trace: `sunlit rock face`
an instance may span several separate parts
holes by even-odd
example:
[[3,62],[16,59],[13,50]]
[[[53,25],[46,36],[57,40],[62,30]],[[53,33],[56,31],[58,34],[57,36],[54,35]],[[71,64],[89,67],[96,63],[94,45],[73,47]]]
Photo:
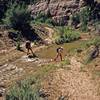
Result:
[[44,13],[46,15],[50,14],[49,15],[53,20],[55,24],[60,25],[67,25],[69,21],[70,17],[70,15],[71,15],[76,12],[80,10],[80,7],[84,6],[84,1],[82,0],[49,0],[45,1],[47,0],[42,0],[42,1],[34,5],[30,5],[29,8],[31,11],[33,17],[34,17],[38,14],[40,13]]

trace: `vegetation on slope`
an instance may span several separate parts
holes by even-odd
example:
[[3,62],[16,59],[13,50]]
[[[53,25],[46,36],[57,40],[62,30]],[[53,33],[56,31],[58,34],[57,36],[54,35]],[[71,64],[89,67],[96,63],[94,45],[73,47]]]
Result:
[[75,30],[68,27],[60,27],[59,29],[60,33],[57,37],[56,35],[56,40],[54,41],[58,44],[68,43],[76,40],[80,39],[80,34],[77,30],[76,32]]

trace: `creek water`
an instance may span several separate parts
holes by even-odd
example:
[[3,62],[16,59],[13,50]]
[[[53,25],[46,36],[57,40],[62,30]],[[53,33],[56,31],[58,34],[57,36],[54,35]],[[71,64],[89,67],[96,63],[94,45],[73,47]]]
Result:
[[63,47],[64,48],[63,55],[64,56],[70,55],[69,54],[70,52],[74,52],[75,50],[80,48],[85,45],[86,41],[87,40],[78,40],[80,41],[76,41],[71,43],[60,44],[62,45],[53,44],[37,52],[36,51],[36,55],[38,55],[38,57],[47,59],[51,59],[55,57],[56,55],[56,49],[59,47]]

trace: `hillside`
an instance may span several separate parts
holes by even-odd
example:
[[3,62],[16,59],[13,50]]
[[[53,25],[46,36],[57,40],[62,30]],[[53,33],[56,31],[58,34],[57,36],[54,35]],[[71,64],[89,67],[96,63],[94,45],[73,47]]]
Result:
[[[48,98],[48,100],[57,100],[60,98],[64,98],[70,100],[75,99],[80,100],[90,100],[88,99],[95,100],[93,99],[98,100],[100,99],[99,90],[100,89],[99,84],[99,79],[100,77],[97,75],[95,73],[99,72],[99,63],[94,63],[98,65],[95,67],[94,75],[91,70],[87,67],[85,67],[89,65],[85,65],[82,62],[81,55],[83,58],[83,54],[85,58],[84,50],[81,54],[74,53],[76,49],[79,49],[81,46],[83,50],[86,47],[82,46],[85,42],[87,43],[88,39],[86,42],[85,38],[89,39],[88,35],[86,35],[84,34],[85,37],[82,36],[82,42],[81,40],[74,42],[66,44],[61,45],[64,49],[63,57],[64,57],[62,62],[54,62],[51,60],[56,54],[55,49],[60,46],[55,44],[47,46],[44,45],[40,46],[34,46],[33,44],[33,49],[38,58],[29,58],[27,57],[25,48],[23,47],[24,52],[16,51],[18,50],[13,49],[5,53],[1,53],[0,56],[1,57],[0,62],[0,70],[1,68],[0,76],[1,74],[0,83],[0,88],[3,94],[6,88],[8,90],[10,86],[12,86],[16,81],[18,85],[21,80],[25,81],[24,80],[31,82],[33,88],[34,85],[41,84],[41,86],[39,92],[39,98],[45,99]],[[50,27],[46,27],[46,29],[52,30]],[[91,67],[92,69],[94,65],[91,62]],[[30,77],[34,77],[30,79]],[[96,60],[96,62],[98,58],[99,59],[98,57]],[[94,76],[94,80],[93,78]]]
[[[7,2],[4,0],[0,1],[0,100],[100,100],[100,8],[100,4],[99,0],[13,0],[7,0]],[[30,44],[28,48],[25,46],[28,42]]]
[[38,3],[35,5],[30,6],[31,11],[32,9],[32,14],[34,18],[34,15],[41,13],[47,14],[46,15],[51,17],[53,20],[55,24],[60,25],[58,24],[64,25],[64,24],[68,25],[68,21],[69,21],[71,15],[73,15],[71,14],[80,10],[81,4],[83,2],[79,1],[81,2],[76,2],[76,0],[55,0],[57,1],[53,0],[48,0],[50,1],[42,1],[39,3]]
[[[41,17],[46,15],[46,17],[47,15],[50,21],[53,25],[71,25],[75,27],[73,28],[79,28],[81,26],[82,22],[80,21],[79,20],[79,16],[80,16],[81,20],[80,18],[81,21],[82,19],[81,17],[84,17],[79,15],[77,14],[81,14],[82,16],[82,11],[85,7],[89,6],[93,11],[91,11],[91,15],[90,16],[93,16],[94,16],[94,17],[93,18],[97,19],[100,19],[100,13],[99,15],[100,8],[100,4],[99,2],[95,0],[96,1],[92,0],[93,1],[89,0],[91,1],[87,0],[50,0],[44,1],[46,0],[41,0],[41,1],[35,4],[29,6],[30,11],[31,9],[31,13],[34,19],[35,18],[38,16],[40,17],[41,15]],[[93,30],[93,28],[92,30],[91,23],[93,27],[94,22],[93,24],[93,21],[94,19],[93,20],[92,17],[91,18],[90,22],[88,23],[88,27],[91,27],[90,30],[90,31]],[[96,14],[94,15],[93,15],[94,12]],[[85,13],[90,13],[88,12],[87,12]],[[86,16],[88,17],[88,16],[90,15]],[[97,16],[95,17],[96,16],[95,15]]]

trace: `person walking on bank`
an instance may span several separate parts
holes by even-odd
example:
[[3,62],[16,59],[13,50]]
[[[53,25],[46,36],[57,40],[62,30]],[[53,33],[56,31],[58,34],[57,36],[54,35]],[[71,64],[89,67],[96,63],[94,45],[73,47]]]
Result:
[[56,60],[60,58],[60,61],[64,60],[62,59],[63,47],[58,47],[56,50],[57,54],[54,60],[54,61],[58,61]]
[[32,55],[34,55],[31,45],[31,42],[29,40],[27,41],[26,42],[25,46],[27,50],[27,55],[29,55],[31,50]]

